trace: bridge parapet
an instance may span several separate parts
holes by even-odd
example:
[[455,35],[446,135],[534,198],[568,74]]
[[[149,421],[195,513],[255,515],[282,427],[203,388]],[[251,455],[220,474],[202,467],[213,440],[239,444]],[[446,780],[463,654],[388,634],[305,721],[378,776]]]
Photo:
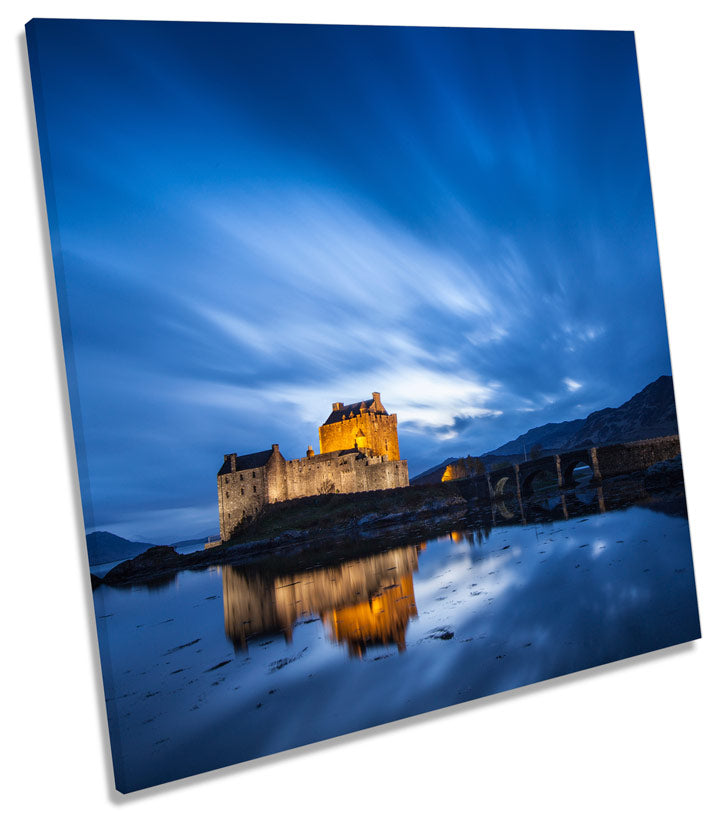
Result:
[[590,449],[590,455],[594,458],[600,478],[609,478],[635,471],[644,470],[658,462],[674,458],[680,454],[679,436],[674,435],[623,444],[607,445]]

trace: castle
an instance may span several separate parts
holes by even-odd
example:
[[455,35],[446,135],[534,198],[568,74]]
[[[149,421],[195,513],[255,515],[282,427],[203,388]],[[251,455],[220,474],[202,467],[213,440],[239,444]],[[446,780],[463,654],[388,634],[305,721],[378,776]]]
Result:
[[397,416],[388,414],[381,402],[380,393],[374,392],[371,399],[348,405],[334,403],[327,419],[319,428],[320,453],[309,447],[305,458],[286,460],[280,452],[278,443],[268,450],[239,456],[235,453],[227,454],[217,476],[218,499],[221,541],[229,540],[240,523],[255,516],[266,504],[297,498],[323,494],[363,492],[409,486],[407,461],[400,459],[397,432]]

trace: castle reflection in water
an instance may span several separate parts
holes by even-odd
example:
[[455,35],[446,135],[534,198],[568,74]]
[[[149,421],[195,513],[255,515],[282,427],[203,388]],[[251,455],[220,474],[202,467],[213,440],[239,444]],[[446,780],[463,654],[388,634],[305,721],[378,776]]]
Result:
[[[412,575],[418,570],[418,556],[425,548],[425,542],[347,561],[338,565],[278,576],[249,571],[230,566],[222,567],[225,632],[237,651],[247,651],[249,641],[283,634],[287,643],[291,642],[296,623],[319,617],[324,625],[329,639],[336,643],[346,645],[350,656],[363,657],[369,647],[395,646],[400,653],[406,649],[406,632],[409,621],[418,617]],[[481,532],[454,531],[444,536],[456,543],[475,543],[482,538]]]
[[[409,621],[418,617],[412,575],[418,570],[418,556],[427,546],[423,542],[417,545],[409,545],[363,557],[349,559],[341,563],[288,574],[283,574],[226,566],[222,567],[225,632],[237,651],[247,651],[249,642],[281,634],[289,644],[292,640],[294,626],[300,622],[320,618],[331,641],[346,645],[351,657],[362,657],[370,647],[395,646],[400,653],[406,649],[406,633]],[[563,519],[606,512],[606,500],[600,487],[585,493],[555,495],[540,506],[529,508],[520,505],[509,508],[501,501],[494,503],[489,517],[477,521],[473,527],[448,532],[444,537],[458,544],[479,547],[496,525],[525,525],[533,520]],[[621,507],[627,504],[628,495],[623,495],[608,505]]]
[[321,619],[331,640],[347,645],[350,656],[362,656],[369,647],[395,645],[399,651],[405,650],[407,625],[417,614],[412,577],[418,566],[418,555],[425,547],[424,543],[417,546],[408,546],[345,562],[339,565],[279,576],[254,573],[230,566],[223,567],[223,585],[225,632],[237,650],[247,650],[249,640],[282,633],[290,643],[296,622],[317,617]]

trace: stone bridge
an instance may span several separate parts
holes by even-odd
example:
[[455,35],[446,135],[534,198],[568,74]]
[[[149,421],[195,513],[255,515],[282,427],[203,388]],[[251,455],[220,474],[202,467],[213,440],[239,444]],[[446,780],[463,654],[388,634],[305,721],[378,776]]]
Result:
[[573,472],[576,467],[586,465],[592,470],[592,482],[596,484],[605,479],[645,469],[657,462],[673,458],[680,453],[679,437],[675,435],[620,444],[613,444],[582,449],[542,457],[491,471],[486,476],[491,497],[500,497],[507,492],[513,492],[522,498],[533,494],[533,484],[539,476],[550,476],[554,488],[564,490],[574,487]]

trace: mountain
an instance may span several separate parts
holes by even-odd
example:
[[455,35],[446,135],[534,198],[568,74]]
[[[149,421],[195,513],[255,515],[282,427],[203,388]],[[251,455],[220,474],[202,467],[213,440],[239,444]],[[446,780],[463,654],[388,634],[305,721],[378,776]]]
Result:
[[[87,535],[86,537],[91,566],[132,558],[158,544],[131,541],[106,531],[98,531]],[[168,544],[173,548],[182,552],[192,546],[204,545],[209,537],[204,535]]]
[[[547,424],[532,429],[497,448],[480,456],[487,466],[502,460],[516,461],[523,460],[535,446],[541,446],[543,454],[548,454],[602,444],[618,443],[677,434],[677,424],[672,376],[661,376],[619,407],[595,411],[583,419]],[[411,483],[437,482],[435,473],[457,459],[451,458],[412,479]]]
[[[135,557],[157,544],[131,541],[106,531],[99,531],[86,535],[89,557],[91,566],[128,559]],[[172,548],[181,551],[187,547],[203,545],[208,538],[203,536],[180,541],[169,544]]]
[[585,421],[581,429],[568,439],[563,449],[579,448],[588,445],[604,443],[619,443],[674,434],[678,432],[672,376],[662,376],[618,408],[601,410],[590,414]]
[[484,455],[506,456],[518,454],[524,456],[535,446],[540,445],[544,451],[549,451],[566,448],[566,443],[577,433],[581,430],[587,419],[577,419],[577,420],[546,424],[532,429],[513,440]]
[[137,556],[155,544],[131,541],[106,531],[98,531],[86,535],[90,566],[122,560]]

